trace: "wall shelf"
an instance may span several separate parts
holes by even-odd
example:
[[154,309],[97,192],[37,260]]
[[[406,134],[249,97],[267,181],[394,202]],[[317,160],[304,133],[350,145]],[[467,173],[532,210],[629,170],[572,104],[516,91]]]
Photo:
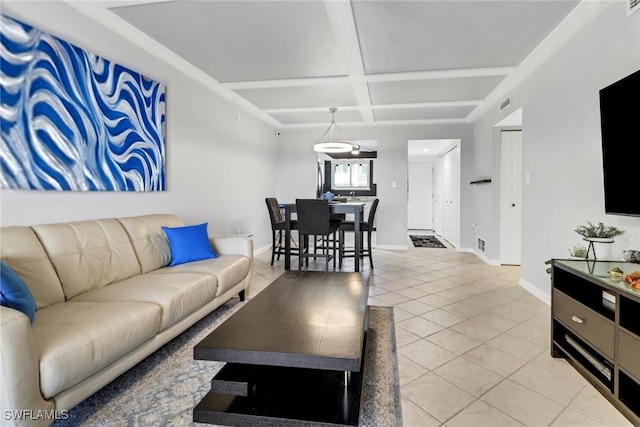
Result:
[[492,181],[492,179],[490,178],[483,178],[485,179],[481,179],[475,180],[470,182],[470,184],[480,184],[491,183]]

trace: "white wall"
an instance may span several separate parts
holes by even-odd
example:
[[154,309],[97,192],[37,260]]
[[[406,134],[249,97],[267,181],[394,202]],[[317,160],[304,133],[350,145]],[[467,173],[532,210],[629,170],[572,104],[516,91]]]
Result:
[[[203,86],[176,68],[166,63],[63,3],[57,2],[6,2],[2,4],[2,13],[38,27],[85,49],[133,69],[164,83],[167,87],[166,122],[166,152],[167,156],[166,191],[153,193],[103,192],[73,193],[2,190],[1,194],[1,225],[23,225],[162,212],[175,213],[189,223],[209,221],[209,234],[218,235],[235,234],[239,228],[241,233],[253,233],[256,248],[270,244],[270,228],[264,197],[275,194],[275,130]],[[240,110],[244,119],[239,123],[235,117]]]
[[[408,164],[407,141],[414,139],[460,139],[462,151],[461,206],[461,246],[470,247],[472,243],[471,227],[471,190],[469,182],[472,178],[472,162],[473,150],[471,125],[462,124],[398,126],[350,126],[338,124],[349,139],[376,140],[378,155],[374,172],[374,180],[377,184],[377,196],[380,200],[376,216],[377,230],[377,243],[379,247],[394,248],[407,248],[407,172]],[[313,151],[313,144],[327,128],[319,127],[314,129],[285,129],[277,142],[278,147],[277,166],[278,173],[277,184],[277,198],[282,201],[292,201],[297,197],[315,197],[316,179],[316,155]],[[392,187],[392,182],[396,182],[396,188]]]
[[599,105],[599,90],[640,68],[640,12],[626,17],[624,2],[610,2],[602,11],[511,93],[512,106],[499,116],[497,106],[474,123],[475,152],[474,167],[478,175],[493,175],[495,181],[489,186],[478,186],[474,204],[474,219],[482,230],[486,230],[487,246],[491,248],[492,257],[499,254],[499,221],[497,204],[499,188],[499,132],[493,125],[519,107],[523,108],[523,136],[522,171],[530,173],[531,183],[527,186],[523,181],[523,231],[522,278],[526,285],[532,285],[542,294],[549,295],[550,283],[543,262],[551,257],[568,257],[568,249],[581,241],[573,229],[589,220],[593,222],[602,221],[626,230],[626,234],[616,239],[613,255],[620,256],[623,249],[640,247],[640,218],[605,215],[604,203]]
[[419,156],[408,156],[408,163],[425,163],[434,165],[434,169],[437,162],[438,156],[423,156],[417,155]]
[[475,249],[475,238],[481,238],[486,241],[485,256],[493,263],[498,263],[500,256],[500,183],[500,136],[501,130],[513,130],[515,127],[503,127],[499,128],[493,127],[500,117],[497,107],[490,110],[495,113],[487,115],[474,123],[474,149],[473,167],[475,171],[475,175],[478,179],[491,178],[492,182],[473,185],[472,192],[474,199],[473,223],[477,227],[473,230],[474,238],[473,248]]

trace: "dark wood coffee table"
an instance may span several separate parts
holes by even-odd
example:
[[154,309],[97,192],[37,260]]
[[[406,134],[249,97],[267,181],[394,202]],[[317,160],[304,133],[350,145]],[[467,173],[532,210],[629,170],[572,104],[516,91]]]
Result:
[[195,359],[228,362],[213,379],[211,390],[194,409],[193,418],[196,422],[233,425],[308,425],[329,426],[358,424],[364,354],[368,321],[368,301],[369,278],[358,273],[287,271],[223,323],[193,348]]

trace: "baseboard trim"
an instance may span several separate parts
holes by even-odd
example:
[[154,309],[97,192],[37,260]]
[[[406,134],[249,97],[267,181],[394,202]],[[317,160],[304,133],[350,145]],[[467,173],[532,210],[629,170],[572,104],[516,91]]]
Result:
[[377,244],[373,247],[377,249],[390,250],[408,250],[408,245],[389,245]]
[[459,248],[458,250],[459,252],[472,253],[477,256],[482,260],[489,265],[496,266],[497,266],[501,265],[499,260],[495,260],[488,257],[483,253],[473,248]]
[[267,245],[262,247],[254,249],[253,253],[254,257],[266,252],[270,250],[271,246],[272,245]]
[[546,304],[550,306],[551,302],[550,294],[546,293],[539,288],[521,278],[519,280],[519,285],[531,294]]

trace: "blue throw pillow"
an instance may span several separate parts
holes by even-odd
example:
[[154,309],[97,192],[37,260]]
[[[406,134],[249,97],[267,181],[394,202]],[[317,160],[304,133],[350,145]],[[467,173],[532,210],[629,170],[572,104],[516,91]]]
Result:
[[171,252],[171,259],[170,266],[206,259],[215,258],[219,257],[213,250],[210,244],[207,232],[207,222],[199,225],[188,226],[171,228],[167,227],[161,227],[167,237]]
[[31,323],[33,323],[36,309],[36,304],[32,294],[24,282],[15,271],[10,268],[4,261],[0,261],[0,305],[21,311],[29,317]]

